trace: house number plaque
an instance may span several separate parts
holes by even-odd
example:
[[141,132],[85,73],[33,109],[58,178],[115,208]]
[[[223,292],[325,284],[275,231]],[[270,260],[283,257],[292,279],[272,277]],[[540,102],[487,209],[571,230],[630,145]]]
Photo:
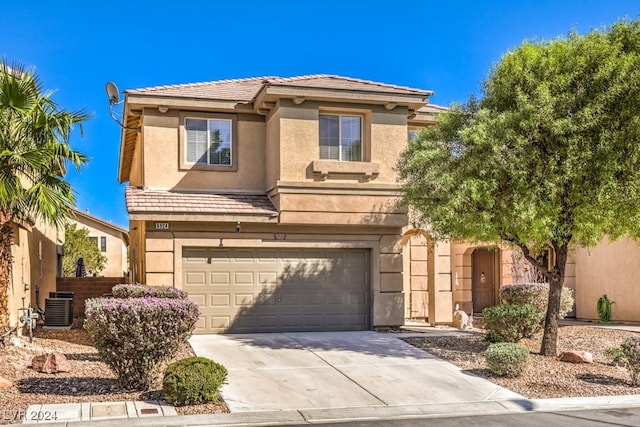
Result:
[[155,225],[155,229],[158,230],[165,230],[169,229],[169,223],[165,222],[156,222]]

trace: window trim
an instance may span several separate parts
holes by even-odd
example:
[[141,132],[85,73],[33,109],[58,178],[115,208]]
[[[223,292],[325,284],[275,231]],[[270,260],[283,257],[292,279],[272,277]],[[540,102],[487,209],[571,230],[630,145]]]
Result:
[[[346,162],[365,162],[365,141],[364,141],[366,117],[364,114],[356,112],[351,113],[349,112],[333,112],[319,111],[318,120],[318,152],[320,160]],[[342,117],[358,117],[360,120],[360,160],[342,160]],[[338,159],[322,158],[320,152],[320,120],[322,116],[327,116],[338,117],[338,151],[339,157]]]
[[[181,112],[179,119],[179,136],[178,141],[179,147],[178,151],[179,159],[179,170],[201,170],[227,172],[234,172],[238,170],[238,161],[239,157],[238,144],[237,115],[233,114],[215,113],[185,112]],[[231,161],[231,165],[215,165],[192,163],[186,161],[186,155],[187,151],[186,142],[186,119],[201,120],[209,120],[213,119],[224,120],[229,120],[231,123],[231,151],[230,155]]]
[[103,252],[107,252],[107,240],[106,236],[100,236],[100,251]]

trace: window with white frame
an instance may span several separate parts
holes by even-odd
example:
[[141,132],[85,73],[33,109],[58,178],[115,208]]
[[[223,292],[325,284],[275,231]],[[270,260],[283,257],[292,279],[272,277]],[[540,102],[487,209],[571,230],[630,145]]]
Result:
[[228,166],[232,166],[232,121],[229,119],[203,119],[185,118],[185,163],[199,165]]
[[362,117],[351,115],[336,115],[322,114],[319,116],[320,154],[320,159],[347,161],[362,161]]

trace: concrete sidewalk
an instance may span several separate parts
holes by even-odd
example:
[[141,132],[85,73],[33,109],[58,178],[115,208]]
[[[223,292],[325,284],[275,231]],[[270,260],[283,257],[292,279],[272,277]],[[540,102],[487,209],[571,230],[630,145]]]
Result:
[[[640,395],[586,398],[540,399],[520,399],[497,401],[466,402],[424,405],[395,405],[375,408],[365,407],[322,409],[281,410],[177,416],[173,416],[123,419],[119,418],[90,421],[58,422],[46,424],[52,427],[118,427],[125,424],[129,427],[185,426],[275,426],[357,421],[364,422],[374,420],[403,420],[433,418],[444,418],[476,415],[509,414],[532,412],[551,412],[582,409],[607,409],[640,407]],[[36,427],[42,424],[18,424],[13,427],[26,426]]]

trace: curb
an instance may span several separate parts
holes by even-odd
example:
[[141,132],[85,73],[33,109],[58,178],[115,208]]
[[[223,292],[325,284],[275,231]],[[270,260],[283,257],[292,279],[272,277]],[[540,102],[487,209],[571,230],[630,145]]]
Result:
[[[137,418],[130,418],[126,420],[127,427],[194,426],[262,426],[316,424],[336,422],[429,418],[448,418],[475,415],[488,415],[539,412],[566,411],[584,409],[606,409],[626,407],[640,407],[640,395],[621,395],[623,396],[583,397],[547,399],[521,399],[494,401],[461,402],[438,404],[314,409],[260,411],[240,412],[221,414],[210,414]],[[123,418],[88,421],[78,421],[45,423],[48,427],[113,427],[123,425]],[[20,424],[14,426],[42,426],[43,422],[36,424]]]

